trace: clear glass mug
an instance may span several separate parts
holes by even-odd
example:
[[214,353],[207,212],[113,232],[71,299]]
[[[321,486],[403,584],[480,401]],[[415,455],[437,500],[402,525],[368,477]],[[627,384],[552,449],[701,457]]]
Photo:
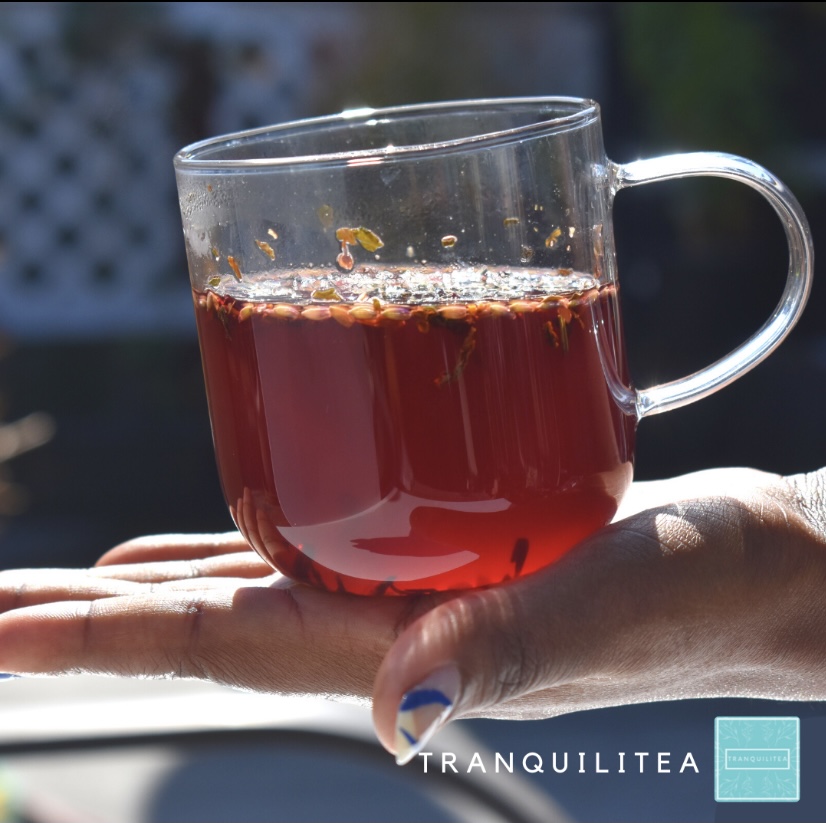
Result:
[[[599,108],[594,101],[564,98],[466,101],[354,112],[214,138],[182,149],[174,159],[219,476],[233,520],[259,555],[290,577],[328,590],[370,595],[415,593],[493,585],[543,568],[611,519],[632,478],[635,430],[640,418],[697,400],[726,385],[765,358],[787,334],[804,308],[812,277],[813,251],[806,220],[793,196],[772,174],[747,159],[718,153],[693,153],[616,165],[604,155]],[[648,389],[632,388],[625,358],[611,217],[614,195],[623,187],[700,174],[744,181],[769,199],[787,232],[790,260],[786,288],[773,315],[755,335],[723,359],[688,377]]]

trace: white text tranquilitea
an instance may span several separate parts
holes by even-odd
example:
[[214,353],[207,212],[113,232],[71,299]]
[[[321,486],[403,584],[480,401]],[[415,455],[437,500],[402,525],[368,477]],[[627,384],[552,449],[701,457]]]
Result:
[[532,774],[550,772],[561,774],[568,772],[600,774],[651,773],[667,774],[700,773],[695,759],[691,751],[679,756],[668,752],[619,752],[606,754],[598,752],[554,752],[543,755],[536,752],[528,752],[522,755],[496,752],[486,753],[474,752],[470,758],[460,759],[455,752],[420,752],[417,757],[421,759],[424,772],[433,771],[460,773],[493,773],[521,771]]

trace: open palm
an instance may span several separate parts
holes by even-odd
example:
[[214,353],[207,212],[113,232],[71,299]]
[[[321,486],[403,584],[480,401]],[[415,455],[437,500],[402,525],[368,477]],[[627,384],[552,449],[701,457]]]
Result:
[[145,537],[116,547],[89,570],[25,570],[0,572],[0,671],[40,674],[91,672],[117,675],[199,678],[251,690],[284,694],[316,694],[347,700],[372,700],[379,739],[393,750],[397,708],[403,694],[440,667],[451,666],[461,682],[453,715],[530,718],[635,701],[730,694],[807,699],[826,697],[821,661],[826,658],[826,607],[821,594],[826,575],[823,472],[791,479],[744,469],[727,469],[635,486],[619,521],[591,537],[550,568],[503,586],[465,593],[407,597],[366,598],[311,589],[276,574],[249,549],[238,534]]

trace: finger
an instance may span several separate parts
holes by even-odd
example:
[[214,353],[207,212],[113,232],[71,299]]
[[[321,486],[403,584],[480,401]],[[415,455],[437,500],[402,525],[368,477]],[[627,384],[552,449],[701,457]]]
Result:
[[268,587],[241,585],[232,590],[180,592],[157,590],[150,595],[112,597],[95,601],[53,603],[16,610],[0,616],[0,671],[39,674],[70,672],[106,673],[127,676],[172,676],[204,679],[250,689],[288,694],[313,693],[367,699],[378,667],[410,605],[402,598],[367,599],[287,585]]
[[138,593],[141,589],[140,584],[127,580],[97,578],[91,577],[86,570],[76,569],[34,569],[32,570],[12,570],[0,572],[0,613],[38,604],[56,601],[89,600]]
[[189,579],[176,579],[145,584],[146,592],[162,592],[167,591],[186,592],[232,590],[245,586],[271,587],[277,585],[284,579],[280,573],[274,573],[268,576],[252,578],[226,577],[205,577]]
[[214,577],[249,578],[270,577],[273,573],[273,569],[250,550],[190,559],[127,563],[98,566],[88,571],[90,577],[111,578],[141,582],[154,582],[205,578]]
[[[383,662],[374,688],[374,720],[381,743],[406,763],[446,721],[461,715],[501,715],[502,707],[512,704],[512,717],[543,716],[553,713],[542,700],[533,703],[533,715],[524,710],[530,696],[585,682],[610,684],[606,690],[589,693],[592,706],[612,690],[611,683],[640,681],[641,695],[651,688],[640,679],[641,672],[658,671],[660,691],[665,691],[693,662],[697,671],[720,650],[723,637],[727,639],[724,606],[713,598],[721,591],[737,603],[742,554],[708,551],[708,546],[742,546],[734,512],[721,505],[718,512],[707,506],[695,522],[672,507],[648,511],[606,529],[578,547],[552,567],[507,585],[469,593],[433,608],[402,633]],[[715,532],[715,540],[707,539],[706,528]]]
[[[391,649],[378,672],[374,693],[374,720],[379,740],[403,764],[416,755],[439,728],[457,716],[518,698],[532,688],[555,686],[566,674],[571,677],[583,650],[564,649],[572,633],[563,626],[564,607],[559,597],[582,597],[582,586],[575,569],[565,575],[572,562],[565,557],[557,566],[508,585],[467,593],[432,610],[407,629]],[[565,586],[556,584],[560,575],[569,578]]]
[[101,556],[95,565],[100,566],[172,560],[184,560],[249,550],[249,546],[238,532],[215,534],[170,534],[154,535],[136,538],[118,545]]
[[733,467],[729,468],[704,470],[662,480],[634,482],[624,497],[614,518],[615,522],[646,510],[669,505],[682,501],[713,497],[725,497],[731,494],[733,490],[745,490],[764,487],[779,480],[778,476],[752,469]]
[[[265,565],[266,575],[247,573],[248,560],[239,558],[237,562],[220,567],[216,564],[206,571],[209,576],[202,576],[185,564],[186,574],[181,574],[179,564],[175,562],[85,570],[77,569],[44,569],[12,570],[0,572],[0,613],[42,604],[66,601],[88,601],[115,596],[149,594],[156,588],[170,590],[189,590],[235,588],[245,584],[272,585],[283,578]],[[123,575],[101,573],[123,569]],[[256,572],[260,571],[259,566],[253,566]]]

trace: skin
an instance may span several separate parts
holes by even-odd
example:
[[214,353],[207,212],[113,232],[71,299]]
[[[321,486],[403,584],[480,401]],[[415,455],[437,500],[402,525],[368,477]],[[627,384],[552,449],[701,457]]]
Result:
[[251,552],[238,534],[159,536],[136,539],[112,549],[90,570],[11,570],[0,573],[0,671],[28,674],[101,673],[118,675],[196,678],[273,694],[318,694],[340,700],[371,701],[379,741],[392,752],[396,712],[403,694],[443,665],[457,668],[462,686],[453,717],[541,718],[597,707],[666,699],[739,696],[792,700],[826,700],[826,469],[789,478],[747,469],[718,469],[663,481],[635,484],[616,522],[579,545],[554,566],[504,586],[453,595],[372,599],[317,591],[277,575]]

